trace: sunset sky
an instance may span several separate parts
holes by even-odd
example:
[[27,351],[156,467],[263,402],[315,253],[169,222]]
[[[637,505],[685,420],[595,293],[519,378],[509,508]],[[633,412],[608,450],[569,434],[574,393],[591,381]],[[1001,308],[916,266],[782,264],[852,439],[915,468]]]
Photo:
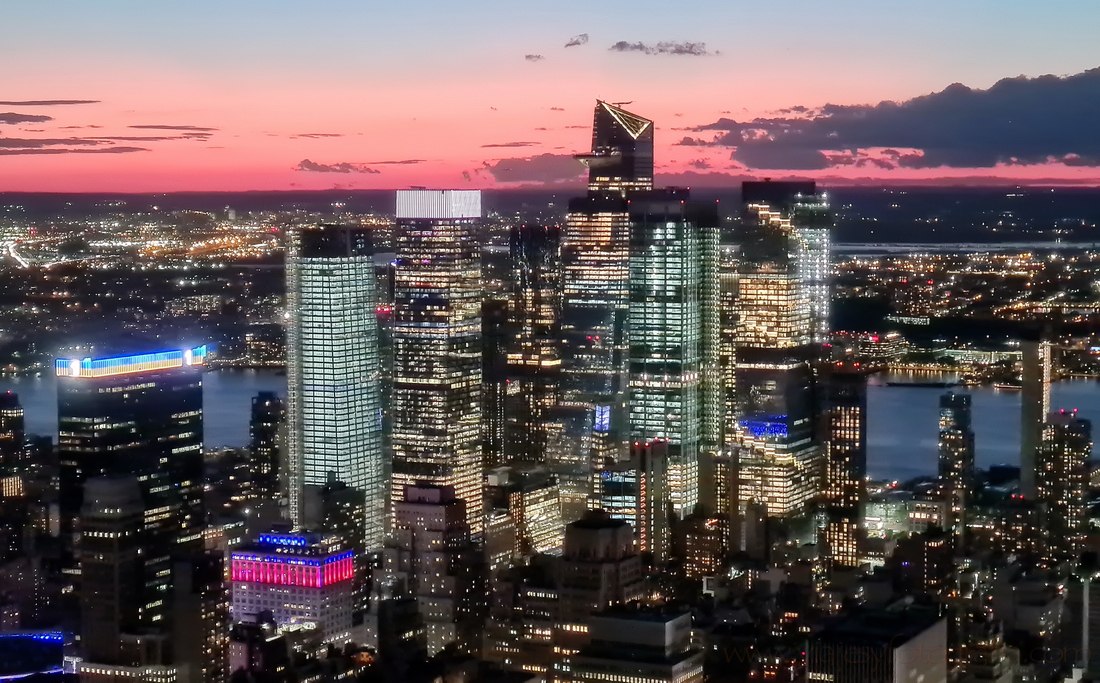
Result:
[[232,0],[176,2],[8,0],[2,10],[4,69],[0,82],[0,191],[134,191],[367,188],[410,186],[501,187],[575,182],[581,169],[568,155],[587,148],[594,99],[617,101],[656,121],[659,182],[720,186],[745,176],[807,176],[835,182],[903,182],[934,177],[1100,183],[1100,51],[1096,41],[1100,4],[1092,0],[927,0],[621,1],[615,0],[324,1]]

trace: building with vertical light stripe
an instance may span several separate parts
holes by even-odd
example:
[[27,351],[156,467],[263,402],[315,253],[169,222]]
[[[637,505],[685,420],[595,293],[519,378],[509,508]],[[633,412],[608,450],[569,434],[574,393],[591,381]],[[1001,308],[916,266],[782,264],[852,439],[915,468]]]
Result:
[[1064,564],[1074,566],[1079,562],[1089,524],[1088,519],[1087,495],[1088,461],[1092,453],[1092,435],[1091,422],[1077,416],[1077,411],[1060,410],[1049,414],[1044,425],[1036,456],[1036,498],[1040,509],[1041,563],[1048,569]]
[[699,488],[700,457],[704,436],[708,405],[704,391],[704,372],[715,366],[715,359],[708,356],[703,334],[715,309],[706,305],[706,273],[713,274],[718,216],[715,204],[690,203],[688,190],[672,189],[633,193],[629,211],[631,231],[630,247],[628,335],[629,343],[629,422],[631,439],[645,441],[661,439],[667,442],[668,464],[668,502],[681,518],[691,513],[700,501]]
[[862,510],[866,497],[867,446],[867,378],[860,368],[844,364],[836,364],[831,369],[826,380],[826,465],[824,487],[826,522],[824,533],[825,558],[828,567],[858,567],[860,562],[859,547],[862,534]]
[[364,493],[365,500],[365,539],[348,539],[353,545],[371,551],[383,547],[385,499],[381,395],[381,374],[372,242],[369,230],[358,226],[320,225],[292,230],[287,259],[287,416],[289,506],[292,520],[300,526],[307,525],[303,501],[305,486],[322,486],[337,480]]
[[480,538],[483,528],[483,467],[481,429],[481,390],[482,352],[480,260],[478,227],[481,215],[481,193],[475,190],[398,190],[397,194],[396,263],[394,275],[392,429],[393,458],[390,500],[401,501],[407,487],[425,484],[454,487],[455,495],[464,501],[467,522],[474,538]]
[[953,533],[956,546],[960,544],[966,529],[966,511],[971,488],[975,485],[975,448],[974,433],[971,426],[971,395],[948,392],[940,397],[939,435],[938,442],[938,464],[939,486],[947,506],[947,519],[944,525],[945,529]]

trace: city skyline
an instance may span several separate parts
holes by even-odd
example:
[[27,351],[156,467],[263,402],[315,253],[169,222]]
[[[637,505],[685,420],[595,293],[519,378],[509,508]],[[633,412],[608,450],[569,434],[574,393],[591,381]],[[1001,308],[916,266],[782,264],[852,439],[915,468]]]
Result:
[[476,2],[459,12],[432,12],[423,4],[371,9],[334,1],[325,13],[284,3],[272,5],[199,3],[138,13],[131,2],[68,3],[48,17],[26,2],[7,9],[11,24],[26,28],[13,34],[9,48],[24,59],[0,95],[0,186],[13,191],[140,191],[445,187],[581,186],[583,169],[571,156],[585,149],[591,99],[628,102],[657,122],[658,185],[731,186],[746,177],[811,177],[824,184],[930,182],[1039,182],[1096,184],[1100,179],[1100,154],[1086,124],[1100,109],[1097,63],[1086,47],[1100,9],[1081,2],[1047,3],[1041,13],[985,1],[959,6],[938,1],[900,8],[847,0],[824,11],[805,1],[770,7],[732,3],[608,3],[595,9],[576,3],[532,3],[521,17],[497,1]]

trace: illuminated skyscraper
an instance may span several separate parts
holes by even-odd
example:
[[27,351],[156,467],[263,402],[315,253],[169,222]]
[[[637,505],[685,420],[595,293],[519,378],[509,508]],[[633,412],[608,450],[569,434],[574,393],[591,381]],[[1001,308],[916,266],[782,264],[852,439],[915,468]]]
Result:
[[252,478],[250,483],[255,497],[266,500],[276,499],[281,491],[280,479],[287,475],[282,471],[282,450],[281,441],[286,419],[286,402],[273,392],[260,392],[252,399],[249,429],[250,435],[249,445],[252,465]]
[[1045,420],[1052,410],[1051,399],[1052,369],[1052,347],[1049,341],[1042,339],[1031,339],[1021,342],[1022,365],[1020,461],[1021,465],[1021,492],[1027,497],[1035,497],[1037,489],[1037,450],[1040,446]]
[[521,225],[511,227],[510,245],[513,268],[511,309],[515,326],[515,334],[508,353],[508,383],[506,405],[506,453],[509,459],[526,462],[545,462],[552,413],[557,404],[561,356],[560,352],[561,310],[560,230],[558,226]]
[[594,113],[592,151],[577,157],[589,168],[589,189],[593,191],[608,190],[618,192],[653,189],[653,161],[654,129],[652,121],[624,109],[619,105],[597,100]]
[[481,433],[481,309],[479,235],[477,231],[481,214],[480,191],[440,190],[402,190],[397,193],[396,265],[393,334],[393,468],[391,500],[402,500],[406,487],[423,483],[453,487],[457,496],[464,501],[470,531],[479,538],[483,529],[483,469]]
[[813,327],[809,296],[798,271],[798,239],[788,219],[768,204],[748,203],[735,235],[739,243],[736,307],[735,392],[730,411],[738,462],[736,498],[741,509],[754,500],[766,506],[770,516],[787,516],[801,512],[817,493],[821,469],[822,446],[817,437],[816,365],[819,353],[812,343]]
[[11,473],[11,468],[16,467],[22,462],[25,445],[24,411],[17,394],[8,391],[0,394],[0,466],[7,470],[3,473]]
[[827,518],[825,532],[826,558],[830,566],[854,567],[859,565],[859,545],[862,509],[865,498],[865,484],[867,461],[867,377],[857,368],[842,365],[833,367],[827,379],[826,425],[826,469],[824,487],[824,499]]
[[706,300],[706,274],[715,275],[718,218],[715,204],[690,203],[687,190],[662,190],[632,194],[629,213],[631,222],[628,331],[629,347],[629,426],[632,440],[662,439],[668,443],[668,501],[681,517],[691,513],[700,500],[699,487],[700,454],[704,437],[707,409],[716,410],[704,394],[704,372],[711,372],[716,365],[714,344],[704,344],[704,330],[716,331],[715,306]]
[[961,542],[966,529],[966,512],[971,489],[974,485],[975,465],[975,450],[974,435],[971,425],[971,395],[949,392],[940,397],[939,438],[939,487],[947,503],[948,518],[945,527],[954,533],[957,547]]
[[633,191],[652,189],[653,165],[653,122],[609,103],[597,101],[593,124],[593,150],[577,157],[589,167],[589,191],[586,197],[571,200],[561,239],[562,284],[562,346],[561,403],[569,422],[567,429],[572,436],[582,438],[591,432],[595,404],[611,405],[611,432],[626,435],[625,400],[627,389],[627,324],[630,227],[627,197]]
[[385,496],[383,476],[381,374],[372,243],[369,230],[358,226],[320,225],[293,230],[287,257],[287,344],[289,504],[292,521],[305,525],[303,498],[305,485],[325,485],[334,479],[362,491],[366,500],[365,548],[373,550],[383,545]]
[[1091,422],[1077,417],[1076,411],[1061,410],[1050,414],[1044,426],[1036,458],[1036,499],[1040,507],[1042,560],[1048,568],[1064,563],[1076,564],[1084,547],[1087,520],[1086,513],[1086,495],[1088,483],[1088,461],[1092,451]]

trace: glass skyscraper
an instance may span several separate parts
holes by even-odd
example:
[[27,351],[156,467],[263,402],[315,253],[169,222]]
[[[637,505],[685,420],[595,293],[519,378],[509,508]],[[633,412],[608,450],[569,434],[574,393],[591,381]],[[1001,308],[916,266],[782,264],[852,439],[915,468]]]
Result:
[[372,243],[369,230],[358,226],[320,225],[292,230],[287,259],[287,336],[289,505],[292,519],[300,526],[307,523],[303,498],[306,485],[323,486],[335,480],[364,493],[366,525],[363,546],[367,551],[380,549],[383,544],[385,500],[379,344]]
[[393,453],[391,500],[402,500],[406,487],[424,484],[453,487],[458,498],[462,499],[471,532],[477,537],[483,531],[483,465],[481,432],[481,299],[479,233],[482,197],[479,191],[449,190],[402,190],[397,192],[396,262],[394,278],[392,433]]
[[974,484],[975,468],[975,448],[974,433],[971,426],[971,395],[948,392],[940,397],[940,405],[938,448],[938,464],[939,486],[948,506],[944,528],[955,533],[956,545],[960,542],[966,528],[966,509],[971,488]]
[[658,439],[667,440],[669,502],[680,517],[691,513],[699,502],[699,468],[707,411],[717,408],[704,394],[704,377],[716,364],[714,341],[704,333],[715,328],[715,308],[707,300],[706,274],[713,275],[718,217],[715,205],[690,203],[687,190],[667,190],[633,193],[629,211],[631,230],[630,246],[628,335],[629,343],[629,422],[631,439],[645,441]]
[[862,508],[866,498],[867,444],[867,378],[860,368],[839,364],[831,368],[826,379],[826,463],[824,489],[826,524],[824,535],[827,561],[829,566],[859,567],[860,563],[859,545]]

